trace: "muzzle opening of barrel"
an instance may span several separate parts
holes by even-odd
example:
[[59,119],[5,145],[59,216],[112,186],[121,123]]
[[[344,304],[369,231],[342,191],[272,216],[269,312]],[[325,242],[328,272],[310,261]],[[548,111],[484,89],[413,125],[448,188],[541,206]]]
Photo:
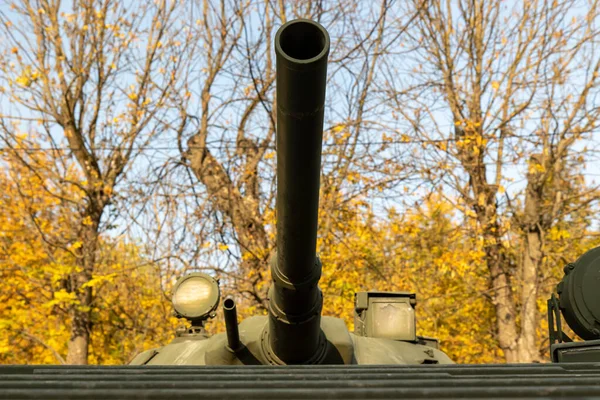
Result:
[[233,299],[229,298],[226,298],[224,302],[224,308],[227,310],[231,310],[235,308],[235,303]]
[[279,39],[280,48],[287,57],[301,61],[310,60],[320,55],[326,47],[327,41],[325,35],[319,27],[308,22],[301,21],[290,25],[282,31]]

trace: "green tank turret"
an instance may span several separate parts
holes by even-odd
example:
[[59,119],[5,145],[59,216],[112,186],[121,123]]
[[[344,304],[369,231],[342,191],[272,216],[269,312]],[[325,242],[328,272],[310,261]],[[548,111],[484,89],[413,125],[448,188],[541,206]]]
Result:
[[173,303],[176,315],[189,321],[190,327],[178,331],[175,339],[166,346],[140,354],[131,363],[135,365],[148,364],[169,365],[304,364],[443,364],[452,362],[437,346],[437,341],[417,336],[414,310],[416,303],[415,295],[407,293],[365,292],[356,294],[355,333],[350,333],[342,319],[321,316],[323,300],[318,284],[321,274],[321,264],[316,254],[322,140],[328,57],[330,41],[327,31],[318,23],[308,20],[295,20],[284,24],[275,35],[277,70],[277,251],[271,262],[272,285],[269,290],[268,316],[258,316],[247,319],[238,326],[235,303],[231,298],[225,299],[223,309],[227,332],[209,337],[204,330],[204,322],[214,315],[220,297],[218,283],[209,276],[197,273],[183,277],[174,288]]

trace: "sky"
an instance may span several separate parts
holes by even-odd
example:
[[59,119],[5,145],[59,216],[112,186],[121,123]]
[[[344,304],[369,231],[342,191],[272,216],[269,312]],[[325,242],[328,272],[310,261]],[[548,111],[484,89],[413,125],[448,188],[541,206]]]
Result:
[[[126,195],[110,223],[119,227],[107,232],[115,237],[125,235],[132,241],[144,243],[154,234],[152,224],[156,224],[168,217],[185,227],[189,210],[194,207],[193,191],[202,195],[203,189],[183,168],[173,168],[180,157],[175,137],[168,131],[144,149],[128,173],[128,179],[121,188]],[[335,20],[335,16],[327,15],[321,22],[330,30],[332,49],[330,57],[327,105],[325,119],[326,139],[324,153],[339,147],[335,141],[335,127],[344,123],[348,114],[353,115],[357,97],[366,79],[366,67],[373,56],[373,48],[361,48],[352,54],[351,61],[343,63],[336,58],[359,40],[351,34],[366,36],[377,19],[377,10],[362,2],[354,12],[365,25],[353,26]],[[384,159],[394,159],[416,165],[425,159],[420,139],[403,141],[402,134],[410,132],[407,124],[396,116],[385,104],[378,103],[378,96],[372,96],[369,101],[369,109],[361,142],[370,144],[362,147],[366,161],[369,155],[374,157],[373,165]],[[213,128],[208,146],[211,151],[223,154],[233,151],[236,133],[234,123],[239,121],[239,106],[225,104],[225,100],[243,91],[233,84],[235,77],[246,67],[241,54],[232,54],[226,73],[218,76],[214,86],[218,88],[213,105]],[[392,86],[399,86],[423,78],[422,48],[413,53],[408,53],[409,41],[402,36],[387,35],[389,56],[377,69],[372,89],[373,95],[385,90],[393,77]],[[139,224],[130,224],[132,215],[140,215],[140,207],[131,207],[129,200],[135,197],[133,187],[141,187],[158,178],[157,173],[172,169],[175,182],[186,188],[182,195],[187,200],[172,214],[161,213],[160,206],[157,214],[144,216]],[[375,213],[383,217],[391,206],[402,212],[419,201],[432,188],[413,176],[396,187],[372,196],[368,200]],[[522,192],[525,184],[526,160],[516,159],[505,166],[503,183],[509,196],[513,197]],[[119,106],[127,94],[128,88],[136,81],[134,68],[126,68],[115,84],[119,87],[112,100],[117,104],[110,112],[119,113],[123,106]],[[263,34],[264,16],[255,10],[248,19],[242,40],[257,44]],[[447,134],[455,128],[448,109],[438,104],[429,118],[436,121],[441,132]],[[10,101],[4,94],[0,98],[0,115],[18,115],[26,119],[38,116]],[[251,122],[247,133],[261,138],[268,128],[267,114],[258,112]],[[593,184],[600,172],[595,153],[590,152],[583,171],[588,184]],[[199,104],[199,90],[205,78],[200,64],[190,67],[196,77],[190,90],[193,103]],[[390,31],[401,25],[403,18],[401,5],[397,2],[389,11],[386,22]],[[595,135],[576,144],[575,150],[598,147]],[[52,138],[58,143],[66,143],[60,128],[53,126],[50,130]],[[0,50],[10,53],[11,44],[6,36],[0,35]],[[38,124],[24,121],[19,128],[27,133],[38,129]],[[187,236],[187,245],[192,246],[197,237],[181,228],[178,237]],[[531,118],[519,131],[524,132],[535,130],[535,118]],[[183,23],[194,23],[197,17],[193,14],[181,16]],[[390,146],[382,150],[385,135],[395,137]],[[582,10],[574,8],[565,18],[570,19],[582,14]],[[274,161],[265,162],[263,170],[269,176]],[[230,260],[210,258],[207,263],[227,264]],[[214,242],[232,243],[231,237],[212,238]],[[196,119],[192,118],[186,134],[191,135],[195,128]],[[324,171],[328,169],[335,158],[324,157]],[[12,10],[5,4],[0,6],[0,12],[9,16]],[[264,66],[264,52],[254,58],[259,66]],[[0,86],[7,87],[8,76],[0,77]],[[267,179],[262,190],[270,192],[270,183]],[[198,108],[191,107],[190,114],[197,116]],[[582,83],[575,78],[572,82],[574,87]],[[435,132],[431,132],[435,139],[444,139]],[[145,211],[150,211],[152,203],[144,205]],[[503,57],[498,57],[498,67],[503,61]],[[143,54],[144,49],[140,48],[136,54]],[[490,168],[488,174],[494,174],[494,169]],[[456,193],[445,193],[452,198]],[[65,13],[70,13],[69,9],[65,5]],[[257,52],[265,48],[259,45]]]

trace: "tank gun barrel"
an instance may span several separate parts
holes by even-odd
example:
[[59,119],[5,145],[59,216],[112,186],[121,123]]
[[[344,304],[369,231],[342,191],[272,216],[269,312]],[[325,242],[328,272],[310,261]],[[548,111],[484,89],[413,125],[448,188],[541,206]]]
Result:
[[271,265],[273,282],[269,294],[269,320],[267,353],[274,362],[285,364],[310,363],[317,362],[324,352],[325,340],[320,327],[320,315],[323,303],[318,284],[321,274],[321,266],[316,254],[321,157],[325,96],[327,60],[330,42],[327,31],[319,24],[313,21],[300,19],[286,23],[277,32],[275,42],[277,69],[277,229],[277,253]]

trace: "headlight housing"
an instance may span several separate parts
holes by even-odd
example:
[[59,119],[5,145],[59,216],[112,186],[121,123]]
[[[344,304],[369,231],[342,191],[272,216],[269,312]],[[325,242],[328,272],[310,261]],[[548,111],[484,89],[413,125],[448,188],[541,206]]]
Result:
[[600,293],[599,289],[600,279],[600,246],[587,252],[574,263],[567,265],[564,269],[565,275],[557,287],[560,300],[560,308],[565,319],[572,330],[584,340],[600,340]]
[[218,282],[207,274],[201,273],[194,273],[181,277],[176,283],[173,290],[172,302],[177,318],[185,318],[191,321],[202,320],[214,317],[215,311],[219,303],[220,297],[220,292]]

